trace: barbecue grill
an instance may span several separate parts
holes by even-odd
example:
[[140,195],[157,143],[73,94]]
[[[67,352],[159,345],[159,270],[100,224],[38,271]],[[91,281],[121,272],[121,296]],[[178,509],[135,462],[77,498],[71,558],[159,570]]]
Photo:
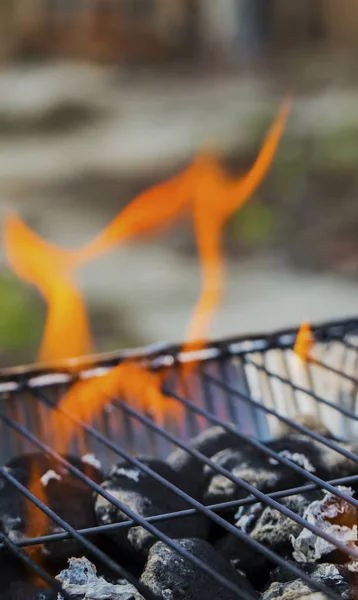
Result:
[[[208,343],[205,347],[160,345],[141,350],[101,356],[77,364],[76,374],[65,364],[45,368],[37,367],[10,369],[0,374],[0,452],[2,465],[14,457],[37,451],[45,454],[115,505],[128,517],[127,521],[76,530],[56,514],[13,476],[6,467],[0,466],[0,475],[62,528],[60,532],[31,539],[15,541],[0,533],[0,546],[19,558],[52,589],[69,598],[60,586],[26,550],[31,547],[74,537],[81,545],[84,555],[96,560],[117,578],[124,578],[135,585],[144,598],[154,598],[132,572],[106,553],[96,541],[99,534],[140,525],[221,586],[240,598],[250,599],[254,596],[217,572],[215,566],[206,563],[157,528],[162,521],[183,520],[201,513],[213,523],[239,539],[275,564],[308,583],[311,588],[331,598],[340,598],[339,594],[262,544],[224,518],[225,510],[239,511],[259,502],[283,512],[286,516],[357,560],[358,549],[332,537],[282,504],[282,499],[317,489],[329,491],[357,508],[358,501],[334,486],[358,483],[358,475],[326,481],[266,445],[282,424],[358,463],[358,456],[344,446],[340,439],[354,439],[357,429],[358,318],[311,326],[315,338],[314,359],[302,363],[292,352],[298,329],[293,329],[262,335],[252,335]],[[87,424],[66,412],[65,418],[74,421],[85,437],[87,452],[95,455],[106,469],[120,457],[185,501],[187,509],[146,518],[141,517],[114,498],[87,475],[58,454],[51,445],[51,431],[47,430],[48,414],[58,409],[58,402],[75,378],[100,377],[123,360],[137,361],[151,369],[165,372],[163,391],[183,407],[185,417],[182,424],[158,424],[150,415],[139,412],[126,398],[113,398],[93,424]],[[219,426],[267,457],[301,474],[305,479],[304,485],[266,494],[240,479],[190,445],[189,439],[211,426]],[[175,448],[181,448],[191,456],[246,490],[246,496],[238,500],[206,506],[156,472],[138,456],[165,458]],[[333,431],[334,437],[329,437],[294,419],[301,412],[314,414]],[[181,366],[194,360],[197,367],[183,377]],[[75,441],[70,453],[79,454]]]

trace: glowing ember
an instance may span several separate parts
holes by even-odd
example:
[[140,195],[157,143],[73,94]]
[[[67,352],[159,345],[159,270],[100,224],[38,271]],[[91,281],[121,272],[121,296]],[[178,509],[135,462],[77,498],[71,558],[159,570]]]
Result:
[[313,347],[315,342],[313,334],[310,326],[308,322],[303,322],[299,329],[298,333],[294,347],[294,353],[302,360],[300,361],[306,362],[310,357],[310,353]]
[[[25,519],[26,529],[25,533],[27,538],[40,537],[45,532],[48,518],[46,514],[39,509],[33,502],[29,501],[26,504],[26,512]],[[29,479],[29,490],[40,502],[47,503],[47,494],[41,475],[40,467],[34,462],[31,467],[31,473]],[[36,561],[41,564],[43,561],[41,557],[40,548],[38,547],[31,548],[31,546],[25,549],[30,556],[36,555]],[[37,577],[34,577],[34,581],[38,581]]]

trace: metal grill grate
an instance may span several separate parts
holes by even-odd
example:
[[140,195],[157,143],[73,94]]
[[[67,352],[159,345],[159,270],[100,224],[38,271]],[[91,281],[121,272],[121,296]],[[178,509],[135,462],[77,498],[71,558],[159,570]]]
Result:
[[[297,577],[309,583],[312,588],[336,599],[340,596],[295,566],[288,564],[283,558],[225,520],[221,515],[224,509],[248,506],[259,501],[280,511],[296,522],[358,561],[358,547],[347,546],[280,504],[280,499],[318,488],[333,493],[358,509],[358,501],[333,486],[358,482],[358,475],[325,482],[291,460],[271,449],[266,443],[274,434],[279,423],[284,423],[334,451],[358,463],[358,456],[339,443],[339,438],[352,439],[357,434],[358,346],[358,318],[313,327],[316,343],[314,352],[315,360],[304,365],[294,356],[292,349],[297,333],[297,329],[261,336],[257,335],[211,343],[201,350],[189,349],[185,352],[174,346],[165,346],[97,358],[95,367],[82,363],[80,378],[99,377],[124,359],[139,360],[153,369],[166,369],[165,393],[175,398],[185,410],[185,422],[179,426],[156,424],[149,415],[138,412],[123,398],[114,398],[92,425],[86,424],[70,414],[64,414],[85,434],[87,451],[94,452],[105,466],[112,465],[119,456],[184,500],[190,508],[172,513],[144,519],[129,509],[55,451],[51,446],[51,434],[46,427],[48,412],[59,410],[58,402],[73,379],[64,365],[44,371],[38,368],[9,370],[0,374],[0,447],[1,465],[12,457],[38,450],[48,455],[127,515],[128,522],[99,526],[76,531],[18,481],[5,467],[0,467],[0,475],[14,486],[58,525],[63,532],[15,543],[0,533],[0,544],[22,560],[56,592],[62,588],[25,551],[26,547],[50,543],[71,537],[80,542],[84,553],[102,563],[115,575],[133,583],[146,599],[152,597],[137,579],[95,544],[95,534],[136,525],[143,527],[240,598],[248,599],[252,596],[215,571],[214,567],[203,562],[159,530],[155,525],[164,520],[185,518],[200,513]],[[188,439],[210,425],[218,425],[255,449],[302,475],[306,481],[305,485],[269,494],[264,494],[188,445]],[[165,479],[135,456],[148,455],[165,458],[173,448],[181,448],[200,461],[247,491],[247,497],[236,501],[205,506]],[[332,430],[336,437],[332,440],[294,421],[294,416],[301,412],[312,412]],[[198,366],[183,382],[180,364],[196,359]]]

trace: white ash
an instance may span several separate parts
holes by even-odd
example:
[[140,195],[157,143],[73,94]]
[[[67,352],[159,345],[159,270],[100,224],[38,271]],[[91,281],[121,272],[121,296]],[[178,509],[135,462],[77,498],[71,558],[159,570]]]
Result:
[[[355,547],[358,537],[357,524],[351,528],[345,525],[337,525],[332,523],[327,519],[333,519],[344,513],[349,513],[353,511],[355,517],[355,509],[346,501],[334,495],[329,492],[325,492],[324,498],[313,502],[307,507],[303,515],[304,519],[324,532],[330,535],[347,546]],[[310,563],[315,562],[325,555],[330,553],[336,549],[334,545],[305,528],[304,528],[296,538],[292,535],[291,542],[294,550],[293,555],[294,559],[298,562],[305,563]],[[338,490],[350,496],[354,496],[354,491],[350,488],[338,486]]]
[[17,544],[27,540],[28,538],[25,534],[20,531],[15,529],[8,532],[8,537],[13,543]]
[[22,524],[22,520],[21,516],[13,517],[9,515],[5,515],[3,520],[2,527],[5,534],[9,534],[13,529],[17,529],[18,526]]
[[[304,454],[296,452],[293,453],[287,450],[282,450],[284,451],[279,452],[279,456],[284,458],[290,460],[307,471],[308,472],[313,473],[317,470],[315,468],[309,460]],[[278,465],[280,462],[273,458],[269,459],[270,464],[274,465]]]
[[[251,486],[259,489],[263,481],[265,482],[267,486],[273,486],[276,482],[277,479],[275,474],[271,472],[266,469],[254,468],[245,466],[243,469],[237,470],[233,469],[233,475],[235,476],[238,474],[240,478],[244,480],[249,482]],[[234,487],[237,485],[233,483]]]
[[324,579],[324,580],[328,579],[334,581],[340,582],[345,580],[335,565],[331,563],[324,563],[317,566],[312,574],[312,579]]
[[349,571],[354,573],[358,573],[358,561],[352,559],[351,561],[345,564]]
[[56,480],[61,481],[61,476],[53,470],[49,470],[45,473],[44,473],[40,479],[41,482],[44,487],[46,487],[51,480]]
[[[73,558],[69,559],[69,568],[61,572],[56,578],[61,584],[64,590],[71,597],[75,600],[144,600],[134,586],[126,582],[118,584],[112,584],[108,582],[102,577],[98,577],[96,568],[88,559],[84,558]],[[63,600],[63,596],[58,594],[58,600]]]
[[94,453],[89,453],[81,457],[81,462],[88,464],[101,471],[102,465],[100,461],[97,457],[96,457]]
[[[122,503],[126,506],[130,506],[138,515],[139,508],[138,503],[138,494],[130,490],[126,491],[111,489],[110,488],[109,492],[112,497],[117,501]],[[113,523],[113,519],[111,513],[112,503],[102,496],[98,494],[95,501],[95,512],[101,512],[101,524],[109,524]]]
[[140,479],[141,475],[141,474],[139,470],[135,468],[127,468],[121,467],[115,470],[115,475],[122,476],[132,480],[133,481],[138,483]]
[[4,515],[2,522],[2,527],[3,531],[8,537],[11,541],[15,543],[19,543],[26,540],[27,536],[20,530],[21,525],[23,525],[23,519],[20,517],[13,517],[9,515]]
[[301,580],[293,580],[293,581],[282,583],[274,582],[269,587],[261,596],[261,600],[327,600],[327,596],[324,594],[319,592],[315,592],[305,583]]
[[[232,469],[232,475],[238,477],[247,482],[252,486],[260,490],[264,485],[268,487],[273,487],[277,481],[277,474],[266,468],[255,468],[248,466],[244,463],[241,467]],[[228,497],[235,496],[238,489],[237,484],[227,478],[225,475],[218,474],[213,476],[207,491],[208,496],[221,493],[227,495]]]

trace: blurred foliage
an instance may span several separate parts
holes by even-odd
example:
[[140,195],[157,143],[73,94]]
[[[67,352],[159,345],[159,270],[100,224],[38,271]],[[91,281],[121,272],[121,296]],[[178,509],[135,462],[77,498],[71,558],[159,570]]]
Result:
[[272,209],[257,197],[253,197],[233,218],[230,225],[230,232],[237,240],[246,245],[266,245],[275,241],[277,230],[277,226],[276,217]]
[[313,157],[312,155],[313,164],[319,166],[325,166],[326,168],[337,167],[337,168],[344,167],[345,169],[348,167],[356,168],[358,161],[358,125],[347,127],[342,127],[337,131],[328,133],[315,138],[313,145]]
[[36,300],[28,286],[18,281],[10,275],[4,274],[0,274],[0,303],[1,307],[0,318],[0,347],[3,354],[7,351],[11,351],[20,348],[35,348],[40,339],[44,320],[44,312],[41,308],[41,304]]

